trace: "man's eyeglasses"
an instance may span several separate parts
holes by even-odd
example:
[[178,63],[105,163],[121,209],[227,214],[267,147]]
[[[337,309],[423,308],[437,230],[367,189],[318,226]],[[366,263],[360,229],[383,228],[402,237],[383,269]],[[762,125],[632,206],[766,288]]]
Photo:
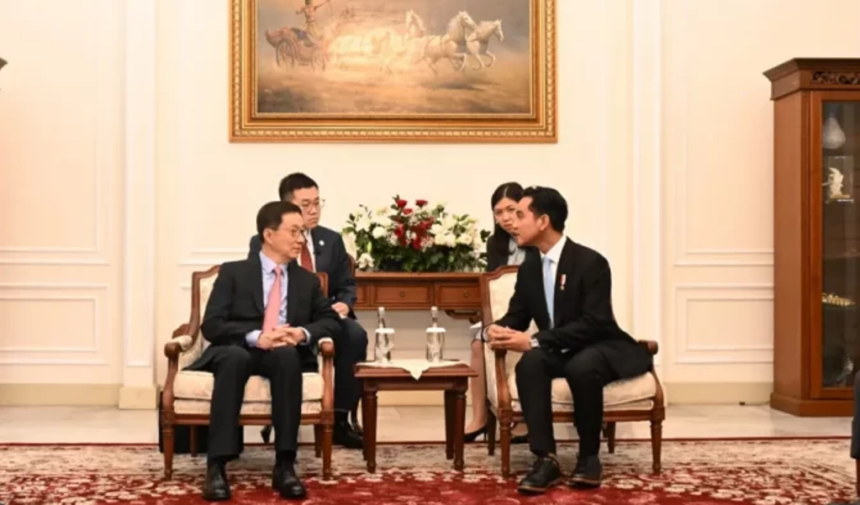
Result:
[[313,208],[322,209],[325,205],[325,201],[326,200],[322,199],[316,202],[303,202],[298,205],[303,211],[312,209]]

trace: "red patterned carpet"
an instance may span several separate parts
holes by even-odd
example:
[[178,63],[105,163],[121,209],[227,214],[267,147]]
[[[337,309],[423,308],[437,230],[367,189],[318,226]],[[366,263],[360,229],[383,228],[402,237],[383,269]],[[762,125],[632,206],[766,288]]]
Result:
[[[650,474],[650,444],[646,442],[619,442],[615,455],[603,454],[605,485],[598,491],[574,491],[562,486],[541,497],[526,498],[516,494],[516,478],[505,480],[498,475],[498,457],[488,457],[484,445],[471,445],[466,448],[466,471],[462,474],[453,472],[441,445],[388,445],[378,448],[378,474],[365,474],[360,451],[335,450],[334,459],[335,481],[320,482],[320,461],[315,459],[310,448],[300,450],[300,469],[308,484],[309,496],[305,504],[411,504],[442,505],[500,504],[725,505],[824,504],[853,497],[853,461],[848,458],[848,440],[749,440],[731,441],[664,442],[662,475]],[[198,496],[206,459],[177,455],[173,481],[162,480],[162,457],[154,446],[64,446],[0,445],[0,502],[10,504],[98,504],[119,503],[164,505],[206,503]],[[233,489],[233,503],[246,504],[282,503],[269,486],[273,454],[270,447],[248,447],[242,458],[228,467]],[[531,458],[524,446],[514,446],[512,468],[520,474],[528,468]],[[571,471],[576,447],[566,443],[559,451],[564,471]]]

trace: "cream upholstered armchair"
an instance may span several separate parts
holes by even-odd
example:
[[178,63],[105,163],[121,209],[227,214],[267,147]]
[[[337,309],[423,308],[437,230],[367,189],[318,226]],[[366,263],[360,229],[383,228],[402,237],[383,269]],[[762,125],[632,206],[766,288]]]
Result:
[[[650,421],[653,460],[652,465],[655,474],[661,471],[662,422],[665,417],[663,392],[659,381],[653,370],[641,376],[611,383],[604,388],[604,430],[610,454],[615,452],[615,427],[617,422],[628,421]],[[503,477],[508,477],[510,473],[511,428],[515,422],[524,422],[517,390],[515,368],[522,353],[494,351],[485,343],[484,352],[486,373],[489,417],[488,433],[489,441],[488,446],[490,455],[494,455],[496,439],[496,422],[500,427],[500,439]],[[483,321],[485,326],[501,318],[506,312],[515,288],[518,266],[505,266],[481,276],[481,288]],[[573,422],[573,396],[564,378],[553,380],[552,391],[553,422]],[[653,356],[658,350],[657,342],[639,341]],[[528,332],[533,333],[536,329],[533,323]]]
[[[209,424],[210,403],[214,384],[214,377],[210,372],[187,371],[182,370],[200,357],[208,344],[200,332],[201,319],[220,268],[216,266],[204,272],[195,272],[192,276],[192,299],[190,321],[174,331],[172,339],[165,346],[165,354],[170,362],[162,397],[162,432],[164,444],[165,475],[168,480],[173,477],[174,425],[191,425],[191,455],[196,454],[196,426]],[[314,426],[316,455],[323,458],[323,479],[329,480],[332,474],[331,465],[333,418],[333,367],[334,345],[331,339],[322,338],[319,345],[322,364],[320,373],[304,373],[301,424]],[[271,400],[268,380],[260,376],[252,376],[246,385],[240,420],[240,425],[267,425],[271,423]],[[319,272],[323,292],[327,292],[327,275]]]

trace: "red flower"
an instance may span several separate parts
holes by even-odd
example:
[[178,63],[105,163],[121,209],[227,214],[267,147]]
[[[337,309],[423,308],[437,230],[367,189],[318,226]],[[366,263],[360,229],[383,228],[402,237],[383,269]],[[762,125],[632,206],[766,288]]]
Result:
[[400,224],[395,228],[394,233],[396,237],[402,238],[405,234],[405,230],[403,224]]
[[423,199],[419,199],[417,200],[416,201],[416,205],[419,207],[423,207],[427,205],[428,203],[428,201]]
[[408,203],[408,201],[403,199],[396,199],[395,202],[398,208],[402,209],[405,208]]
[[414,209],[408,208],[406,208],[402,210],[402,213],[406,216],[408,216],[412,214],[413,210]]
[[420,251],[421,247],[422,238],[420,236],[416,235],[414,239],[412,241],[412,246],[414,250],[419,251]]

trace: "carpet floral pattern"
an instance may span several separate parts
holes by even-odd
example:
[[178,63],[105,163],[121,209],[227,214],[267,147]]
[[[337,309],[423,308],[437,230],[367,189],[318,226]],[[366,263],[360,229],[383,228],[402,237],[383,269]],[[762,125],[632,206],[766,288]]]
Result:
[[[512,467],[518,476],[506,480],[499,477],[499,456],[489,457],[483,444],[466,446],[466,472],[454,472],[442,445],[381,445],[377,451],[377,474],[366,474],[361,452],[336,449],[333,457],[334,481],[320,481],[321,460],[314,458],[312,448],[302,447],[299,458],[299,470],[309,488],[308,505],[349,504],[353,503],[450,505],[501,504],[728,505],[788,505],[821,504],[853,498],[853,461],[848,458],[848,440],[751,440],[743,441],[664,441],[662,475],[651,474],[650,442],[619,442],[614,455],[602,454],[605,476],[603,488],[595,491],[577,491],[561,486],[538,498],[517,495],[516,482],[529,467],[531,458],[525,446],[513,446]],[[206,458],[176,455],[174,480],[165,481],[162,476],[162,456],[154,446],[54,446],[0,445],[0,502],[7,504],[185,504],[204,503],[199,496]],[[227,466],[233,489],[233,503],[282,503],[270,487],[270,474],[273,457],[272,447],[248,446],[241,459]],[[562,444],[559,457],[566,475],[573,468],[576,445]]]

